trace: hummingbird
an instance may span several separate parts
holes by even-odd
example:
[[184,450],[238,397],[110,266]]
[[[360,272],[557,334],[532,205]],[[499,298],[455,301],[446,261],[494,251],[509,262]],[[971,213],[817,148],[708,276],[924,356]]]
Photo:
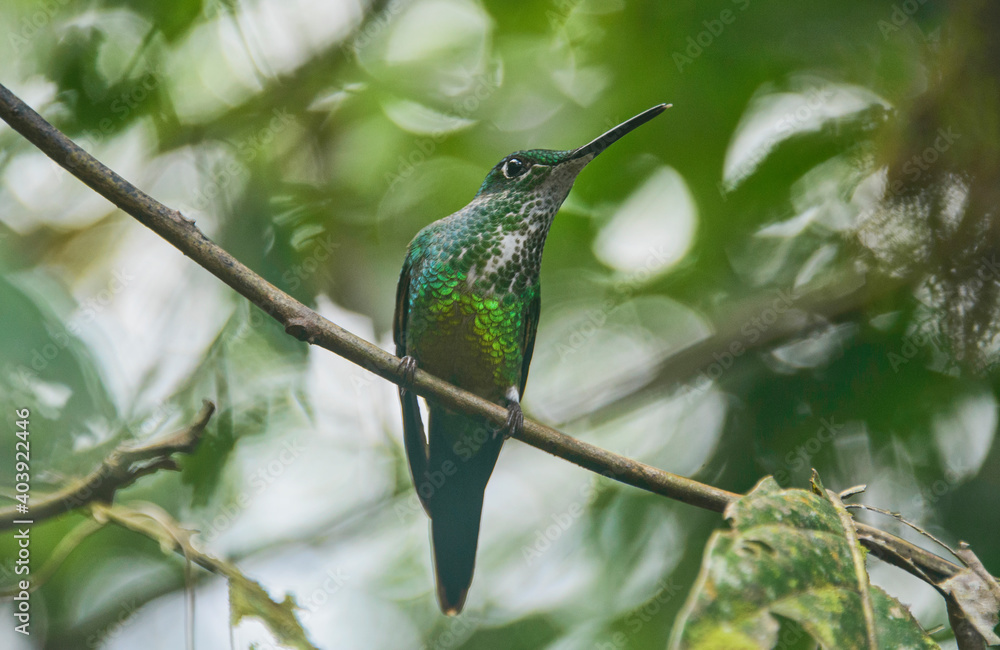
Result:
[[454,412],[428,401],[428,436],[424,430],[416,394],[400,386],[405,450],[414,487],[429,518],[438,598],[443,613],[456,616],[463,608],[473,576],[485,489],[506,437],[519,434],[524,422],[521,406],[538,325],[540,309],[540,267],[544,243],[554,217],[581,170],[610,145],[670,106],[662,103],[637,115],[576,150],[520,150],[506,156],[490,170],[472,201],[458,211],[421,229],[411,242],[398,281],[393,333],[401,373],[411,380],[416,367],[506,408],[505,424],[497,428],[484,419]]

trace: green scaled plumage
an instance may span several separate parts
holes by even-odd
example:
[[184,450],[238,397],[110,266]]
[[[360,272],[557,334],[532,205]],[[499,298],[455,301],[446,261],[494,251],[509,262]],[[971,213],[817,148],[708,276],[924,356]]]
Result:
[[506,430],[499,431],[483,419],[456,414],[433,403],[429,403],[428,435],[425,439],[416,396],[401,387],[405,446],[412,477],[422,504],[430,517],[439,600],[444,613],[456,614],[462,610],[473,573],[484,492],[506,434],[516,433],[522,420],[519,403],[524,391],[537,328],[540,306],[539,272],[543,247],[551,222],[582,168],[618,138],[666,109],[660,104],[611,130],[582,148],[565,151],[537,150],[514,152],[491,169],[475,198],[461,210],[422,229],[411,243],[398,285],[394,333],[396,352],[408,369],[417,367],[509,409]]

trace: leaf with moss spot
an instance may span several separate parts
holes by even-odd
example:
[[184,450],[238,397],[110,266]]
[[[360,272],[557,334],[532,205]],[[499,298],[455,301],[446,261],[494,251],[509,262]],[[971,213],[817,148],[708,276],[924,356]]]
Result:
[[772,477],[761,480],[754,490],[728,507],[725,514],[733,530],[715,532],[708,544],[699,577],[675,625],[670,647],[676,650],[699,649],[771,649],[778,643],[782,619],[795,621],[820,647],[840,650],[877,648],[937,648],[902,604],[869,584],[863,561],[863,551],[857,541],[851,520],[835,495],[818,487],[815,493],[800,489],[783,490]]

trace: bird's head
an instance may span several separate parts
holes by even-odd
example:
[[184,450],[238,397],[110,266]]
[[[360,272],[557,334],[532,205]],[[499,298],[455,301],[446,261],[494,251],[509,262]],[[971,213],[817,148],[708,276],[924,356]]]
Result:
[[595,157],[624,135],[658,115],[670,105],[660,104],[649,109],[613,128],[589,143],[576,149],[563,151],[539,149],[514,152],[505,157],[490,170],[477,195],[479,197],[502,193],[524,195],[543,195],[560,204],[568,193],[577,175]]

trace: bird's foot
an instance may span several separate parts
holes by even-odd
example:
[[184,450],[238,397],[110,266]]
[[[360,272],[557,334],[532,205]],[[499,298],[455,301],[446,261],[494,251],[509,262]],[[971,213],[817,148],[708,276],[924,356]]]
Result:
[[502,434],[505,439],[510,437],[519,435],[523,428],[524,417],[519,402],[513,401],[507,405],[507,417],[503,426],[494,432],[494,438]]
[[402,376],[403,382],[400,386],[400,391],[411,385],[414,380],[417,367],[417,361],[413,356],[407,355],[401,358],[401,360],[397,367],[397,372]]

